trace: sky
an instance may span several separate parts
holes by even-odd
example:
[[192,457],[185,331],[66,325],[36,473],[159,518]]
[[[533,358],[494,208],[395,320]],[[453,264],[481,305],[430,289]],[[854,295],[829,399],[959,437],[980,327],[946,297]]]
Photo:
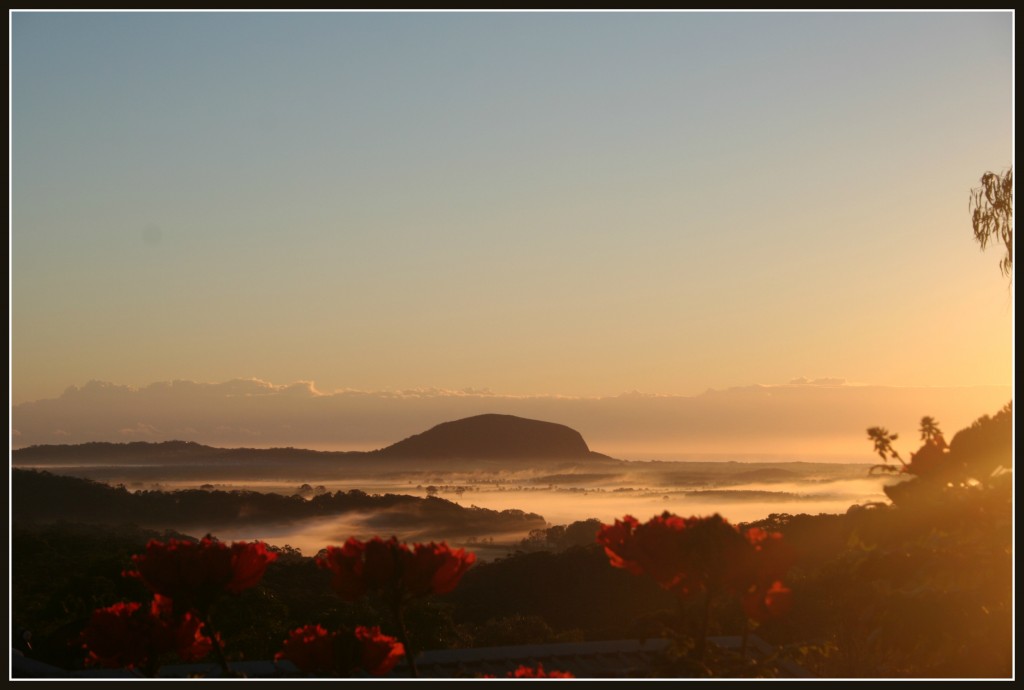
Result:
[[983,173],[1013,164],[1013,15],[1009,12],[328,13],[106,12],[17,12],[10,13],[11,409],[98,381],[140,390],[160,382],[311,382],[320,392],[440,390],[514,396],[698,396],[707,390],[836,378],[849,384],[898,388],[1012,386],[1013,294],[996,249],[981,251],[972,235],[967,198]]
[[906,458],[920,446],[918,427],[923,415],[932,417],[948,440],[983,414],[993,415],[1012,399],[1009,386],[943,387],[895,387],[852,385],[832,379],[708,390],[696,396],[629,394],[602,397],[522,396],[424,389],[401,391],[318,391],[310,381],[283,385],[252,379],[218,383],[158,382],[141,388],[95,381],[68,389],[57,398],[22,403],[14,408],[12,448],[52,444],[186,440],[217,447],[273,448],[298,447],[320,450],[370,450],[384,447],[448,421],[491,412],[559,423],[578,431],[591,450],[625,460],[702,460],[871,462],[876,458],[865,430],[880,425],[900,436],[894,447]]

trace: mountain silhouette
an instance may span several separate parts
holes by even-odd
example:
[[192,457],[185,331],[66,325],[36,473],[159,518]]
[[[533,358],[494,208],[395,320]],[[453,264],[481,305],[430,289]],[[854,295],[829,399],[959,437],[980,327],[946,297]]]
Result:
[[266,449],[244,448],[224,449],[183,441],[113,443],[109,442],[92,442],[74,445],[50,445],[32,446],[12,451],[13,465],[81,464],[102,465],[180,465],[217,467],[288,463],[316,463],[322,465],[342,460],[350,467],[353,463],[419,459],[436,460],[612,460],[608,456],[590,451],[580,432],[560,424],[500,414],[484,414],[441,424],[384,448],[372,451],[318,451],[295,448],[274,448]]
[[501,414],[484,414],[444,423],[373,453],[379,456],[390,458],[451,459],[575,459],[607,456],[590,451],[580,432],[560,424]]

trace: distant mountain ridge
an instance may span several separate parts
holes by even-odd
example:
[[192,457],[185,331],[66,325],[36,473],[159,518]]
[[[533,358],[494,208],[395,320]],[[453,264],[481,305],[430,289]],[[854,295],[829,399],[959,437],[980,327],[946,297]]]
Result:
[[483,414],[441,424],[373,453],[382,457],[406,458],[483,459],[577,459],[591,457],[607,457],[592,452],[579,432],[564,425],[503,414]]
[[93,442],[69,445],[38,445],[11,451],[14,465],[83,462],[118,464],[139,462],[157,464],[180,462],[236,461],[244,458],[265,461],[359,459],[423,459],[427,460],[476,459],[522,459],[555,460],[607,459],[605,455],[591,451],[579,432],[561,424],[500,414],[483,414],[441,424],[386,447],[372,451],[319,451],[296,448],[219,448],[188,441],[140,442]]
[[363,457],[366,453],[355,451],[320,451],[292,448],[273,448],[265,449],[243,448],[219,448],[188,441],[177,441],[149,442],[135,441],[126,443],[108,442],[93,442],[65,445],[37,445],[12,451],[13,465],[25,465],[53,463],[118,464],[132,463],[155,464],[191,463],[219,461],[236,461],[244,458],[272,461],[297,460],[319,460],[355,457]]

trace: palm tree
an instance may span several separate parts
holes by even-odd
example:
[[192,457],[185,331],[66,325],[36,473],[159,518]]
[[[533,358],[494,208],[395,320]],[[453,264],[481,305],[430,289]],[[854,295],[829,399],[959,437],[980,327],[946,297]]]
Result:
[[880,427],[872,427],[867,430],[869,440],[872,440],[874,444],[874,450],[878,454],[885,464],[873,466],[870,471],[877,469],[892,472],[898,470],[893,466],[888,464],[890,458],[894,458],[898,460],[905,469],[906,464],[895,449],[892,446],[892,442],[898,439],[898,434],[890,434],[887,429]]
[[943,437],[941,430],[939,428],[938,423],[932,416],[923,416],[920,425],[921,440],[926,443],[937,441]]

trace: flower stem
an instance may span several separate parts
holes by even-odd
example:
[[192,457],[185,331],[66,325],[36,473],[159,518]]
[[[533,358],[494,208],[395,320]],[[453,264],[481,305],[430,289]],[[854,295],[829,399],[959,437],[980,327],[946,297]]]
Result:
[[398,636],[403,646],[412,677],[416,678],[420,677],[415,661],[415,652],[410,644],[403,613],[403,605],[400,591],[395,596],[393,602],[393,606],[398,629]]
[[209,616],[199,617],[205,632],[211,640],[213,650],[216,658],[222,670],[224,677],[231,677],[234,675],[228,665],[220,638],[209,621]]
[[711,611],[712,593],[709,588],[705,594],[705,598],[700,632],[695,649],[695,656],[697,660],[703,663],[705,656],[707,635],[709,626]]

